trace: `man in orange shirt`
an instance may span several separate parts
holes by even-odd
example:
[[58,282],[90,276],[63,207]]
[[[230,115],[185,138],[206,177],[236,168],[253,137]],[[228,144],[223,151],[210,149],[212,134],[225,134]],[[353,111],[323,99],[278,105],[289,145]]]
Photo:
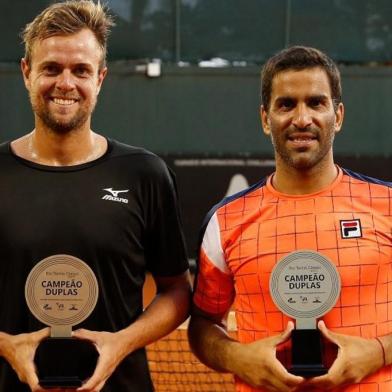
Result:
[[[341,168],[334,163],[333,142],[342,125],[344,113],[339,72],[334,62],[323,53],[313,48],[296,46],[282,51],[267,61],[262,73],[262,98],[261,117],[264,133],[271,138],[275,150],[276,172],[246,190],[223,200],[211,210],[206,219],[200,251],[194,298],[194,306],[189,332],[191,346],[200,360],[215,370],[234,373],[238,392],[263,391],[312,391],[391,392],[392,386],[392,184],[373,179]],[[277,308],[270,294],[269,282],[272,269],[289,253],[305,249],[319,252],[333,262],[341,278],[341,293],[334,307],[318,321],[317,326],[326,342],[325,355],[332,359],[328,374],[307,378],[288,373],[289,339],[295,323]],[[233,306],[238,327],[238,342],[229,337],[225,330],[225,319]]]

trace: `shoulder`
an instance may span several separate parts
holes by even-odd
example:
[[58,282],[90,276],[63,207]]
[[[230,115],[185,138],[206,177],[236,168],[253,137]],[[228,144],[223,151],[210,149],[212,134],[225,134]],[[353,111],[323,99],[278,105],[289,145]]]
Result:
[[158,156],[150,151],[141,147],[134,146],[130,145],[117,141],[113,139],[108,139],[109,151],[111,157],[136,157],[140,159],[152,160],[156,159],[161,160]]
[[10,168],[14,167],[17,162],[13,153],[11,150],[11,141],[6,141],[8,142],[4,142],[0,143],[0,149],[1,169],[2,173],[9,171]]
[[213,216],[221,212],[224,213],[229,213],[239,211],[244,211],[244,204],[247,198],[250,198],[258,192],[266,185],[268,176],[265,178],[245,189],[230,196],[223,198],[220,202],[213,206],[207,214],[203,222],[201,229],[201,235],[203,235]]
[[382,180],[372,177],[359,173],[352,171],[348,169],[342,168],[343,174],[348,178],[350,182],[360,184],[365,184],[371,187],[375,187],[375,188],[379,187],[384,188],[392,188],[392,182],[388,181]]
[[10,153],[10,143],[11,142],[8,141],[0,143],[0,155],[9,155]]
[[130,164],[132,164],[132,168],[144,173],[155,174],[157,175],[162,174],[166,175],[169,170],[164,160],[157,155],[143,148],[122,143],[112,139],[108,139],[109,147],[109,158],[115,160],[127,161]]

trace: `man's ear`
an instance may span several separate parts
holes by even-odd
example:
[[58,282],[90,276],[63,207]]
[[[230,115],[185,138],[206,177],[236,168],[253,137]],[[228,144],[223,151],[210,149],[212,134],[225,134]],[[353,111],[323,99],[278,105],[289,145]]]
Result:
[[271,132],[270,127],[270,119],[267,111],[263,105],[261,105],[260,108],[260,114],[261,122],[263,129],[264,134],[268,136],[269,136]]
[[30,66],[27,62],[25,58],[22,58],[20,64],[23,77],[26,88],[29,89],[30,85],[30,79],[29,79],[31,68],[30,70]]
[[335,133],[341,132],[340,131],[343,123],[344,115],[344,107],[343,103],[340,102],[335,112]]
[[99,70],[98,75],[98,84],[97,95],[98,95],[102,86],[102,84],[107,74],[108,70],[106,66]]

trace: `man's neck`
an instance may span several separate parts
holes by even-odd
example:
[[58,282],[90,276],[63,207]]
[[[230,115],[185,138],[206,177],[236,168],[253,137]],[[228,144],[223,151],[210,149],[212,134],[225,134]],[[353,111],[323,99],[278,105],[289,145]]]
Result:
[[278,191],[282,193],[294,195],[302,195],[316,193],[328,187],[338,176],[338,169],[332,161],[325,165],[320,165],[310,169],[302,170],[277,166],[276,171],[272,179],[272,186]]
[[11,145],[15,154],[23,158],[39,164],[54,166],[69,166],[81,164],[97,159],[104,154],[107,148],[107,143],[106,139],[90,130],[75,130],[62,134],[51,131],[44,128],[36,128],[30,133],[21,138],[14,141]]

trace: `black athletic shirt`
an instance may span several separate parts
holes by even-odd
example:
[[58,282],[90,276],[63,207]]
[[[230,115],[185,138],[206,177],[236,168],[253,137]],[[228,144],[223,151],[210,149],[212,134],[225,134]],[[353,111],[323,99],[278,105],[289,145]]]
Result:
[[[16,156],[12,153],[9,142],[0,145],[0,321],[0,331],[15,334],[37,330],[44,326],[28,311],[24,295],[24,288],[27,275],[36,263],[49,256],[57,254],[68,254],[82,259],[93,269],[99,284],[99,297],[97,305],[89,318],[76,327],[106,331],[116,331],[130,325],[142,312],[142,290],[146,269],[156,276],[173,276],[183,273],[188,267],[177,203],[176,190],[173,177],[161,158],[143,149],[129,146],[108,139],[108,151],[104,156],[92,162],[76,166],[56,167],[36,164]],[[150,378],[144,348],[128,356],[120,365],[104,387],[104,392],[147,392],[153,390]],[[27,386],[19,382],[13,370],[4,360],[0,358],[0,392],[28,391]]]

